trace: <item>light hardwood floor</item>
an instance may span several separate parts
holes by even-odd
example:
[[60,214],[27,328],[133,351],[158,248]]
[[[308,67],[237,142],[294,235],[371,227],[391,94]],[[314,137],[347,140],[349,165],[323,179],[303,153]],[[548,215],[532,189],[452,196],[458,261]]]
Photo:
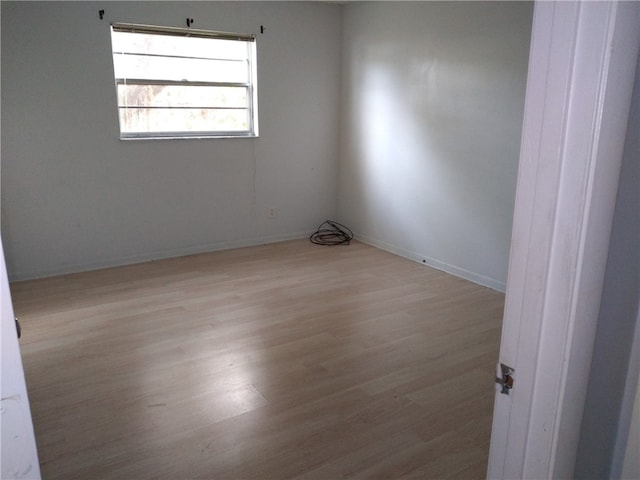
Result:
[[497,360],[504,295],[357,242],[349,246],[321,247],[302,240],[193,256],[12,284],[15,311],[23,326],[21,346],[44,479],[202,479],[481,478],[485,476],[492,413],[494,364]]

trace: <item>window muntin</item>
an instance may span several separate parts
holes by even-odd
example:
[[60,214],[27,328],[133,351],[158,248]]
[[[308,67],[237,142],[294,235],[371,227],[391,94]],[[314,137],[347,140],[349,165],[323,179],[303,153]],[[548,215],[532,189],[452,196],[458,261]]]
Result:
[[257,105],[255,37],[199,30],[124,24],[113,24],[112,29],[112,46],[121,138],[157,138],[257,136]]

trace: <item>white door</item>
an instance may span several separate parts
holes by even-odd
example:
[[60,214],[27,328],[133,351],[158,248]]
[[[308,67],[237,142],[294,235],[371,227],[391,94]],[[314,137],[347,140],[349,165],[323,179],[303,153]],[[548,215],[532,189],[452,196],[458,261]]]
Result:
[[514,385],[509,394],[496,393],[488,478],[572,478],[587,386],[629,109],[640,38],[640,2],[537,2],[535,6],[511,252],[500,357],[500,362],[514,368]]
[[2,246],[0,241],[0,272],[1,338],[1,388],[0,425],[1,433],[0,478],[4,480],[21,479],[40,479],[40,473],[33,427],[16,330]]

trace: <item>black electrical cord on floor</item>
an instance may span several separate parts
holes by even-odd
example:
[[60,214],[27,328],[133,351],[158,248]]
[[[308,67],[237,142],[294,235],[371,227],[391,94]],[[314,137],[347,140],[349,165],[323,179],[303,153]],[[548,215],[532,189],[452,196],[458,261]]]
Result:
[[325,220],[310,237],[311,243],[328,246],[341,245],[349,245],[351,240],[353,239],[353,233],[349,228],[337,222],[330,220]]

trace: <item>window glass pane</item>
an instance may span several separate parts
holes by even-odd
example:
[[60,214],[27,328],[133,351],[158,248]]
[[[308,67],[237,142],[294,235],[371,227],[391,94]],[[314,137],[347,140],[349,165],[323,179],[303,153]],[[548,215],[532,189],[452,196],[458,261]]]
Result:
[[[169,136],[212,135],[219,133],[224,136],[235,135],[257,134],[257,112],[255,76],[255,63],[256,47],[253,41],[189,37],[189,31],[180,32],[168,28],[165,35],[163,27],[155,27],[159,33],[136,33],[111,31],[113,59],[121,132],[123,138],[134,136],[144,138],[147,133],[152,137],[165,133]],[[145,28],[129,25],[122,28]]]
[[125,133],[146,132],[156,133],[165,132],[202,132],[219,131],[240,132],[249,130],[248,110],[238,109],[149,109],[119,108],[121,132]]
[[152,34],[143,34],[123,32],[112,32],[112,49],[114,53],[137,53],[170,56],[193,57],[216,59],[229,59],[246,60],[248,56],[247,42],[242,41],[187,37],[167,36]]
[[119,84],[118,89],[118,104],[124,106],[178,107],[227,108],[248,108],[247,87],[186,86],[178,85],[127,85]]
[[114,62],[115,78],[126,78],[160,80],[193,81],[208,81],[238,83],[249,83],[249,69],[246,61],[224,60],[207,60],[188,58],[159,57],[135,55],[114,55]]

